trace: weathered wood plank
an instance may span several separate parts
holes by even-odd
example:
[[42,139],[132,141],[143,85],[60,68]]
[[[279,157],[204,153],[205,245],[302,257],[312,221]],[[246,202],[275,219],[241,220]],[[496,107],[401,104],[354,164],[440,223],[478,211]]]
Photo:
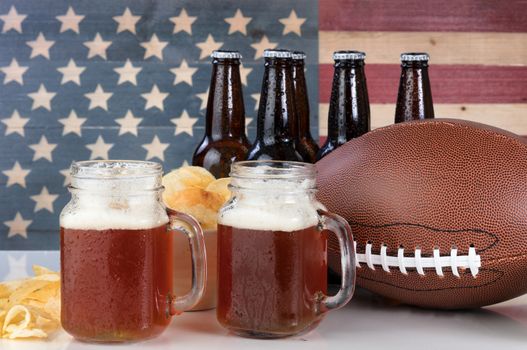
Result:
[[344,49],[354,49],[367,52],[368,64],[394,64],[399,62],[400,53],[407,51],[424,51],[430,54],[432,64],[473,64],[503,66],[512,65],[527,66],[527,33],[522,33],[446,32],[391,32],[375,31],[371,32],[355,31],[350,32],[342,31],[320,31],[319,36],[319,55],[320,63],[332,63],[332,51]]
[[496,1],[490,0],[464,0],[452,1],[418,0],[319,0],[319,25],[321,30],[376,31],[449,31],[472,32],[527,32],[527,3],[523,0]]

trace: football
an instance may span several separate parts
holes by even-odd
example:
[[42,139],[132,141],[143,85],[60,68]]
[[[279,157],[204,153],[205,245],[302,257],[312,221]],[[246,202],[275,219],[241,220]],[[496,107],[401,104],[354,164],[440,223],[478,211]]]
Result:
[[[509,132],[477,123],[452,119],[436,119],[398,124],[375,130],[340,147],[317,163],[318,198],[329,210],[346,218],[352,229],[356,247],[357,285],[378,294],[408,304],[431,308],[456,309],[479,307],[507,300],[527,292],[527,141]],[[328,244],[328,263],[331,269],[338,273],[341,267],[337,240],[330,236]]]

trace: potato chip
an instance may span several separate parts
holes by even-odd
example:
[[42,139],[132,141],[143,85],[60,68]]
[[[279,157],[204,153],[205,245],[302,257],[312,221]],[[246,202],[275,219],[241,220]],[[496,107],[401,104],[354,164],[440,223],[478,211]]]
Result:
[[53,274],[48,274],[46,275],[42,275],[29,279],[24,280],[18,288],[9,296],[8,301],[8,307],[17,304],[24,299],[30,296],[30,294],[47,286],[48,285],[53,284],[56,288],[60,288],[60,276]]
[[60,327],[60,278],[59,274],[44,267],[35,265],[33,269],[36,276],[32,278],[28,278],[15,281],[0,283],[0,337],[12,339],[21,338],[46,338],[48,334],[56,330]]
[[213,192],[223,195],[224,201],[230,200],[229,199],[231,195],[231,192],[228,187],[230,183],[231,179],[229,178],[221,178],[212,182],[207,186],[206,191]]
[[45,267],[37,265],[33,265],[32,268],[35,275],[35,276],[39,276],[49,274],[54,274],[58,276],[60,274],[57,272],[55,272]]
[[195,166],[185,166],[170,172],[163,177],[162,183],[165,188],[165,193],[171,194],[175,192],[189,188],[198,188],[205,189],[209,183],[215,180],[214,176],[204,168]]
[[19,329],[24,329],[28,327],[31,320],[31,315],[27,307],[20,305],[15,305],[8,311],[5,317],[2,329],[2,333],[11,333]]
[[166,204],[169,208],[191,215],[199,222],[203,229],[211,229],[216,227],[218,210],[224,204],[224,197],[220,194],[197,188],[189,188],[174,193],[171,197],[167,198]]
[[16,281],[12,281],[4,282],[0,283],[0,298],[6,298],[8,297],[22,284],[23,280],[14,280]]

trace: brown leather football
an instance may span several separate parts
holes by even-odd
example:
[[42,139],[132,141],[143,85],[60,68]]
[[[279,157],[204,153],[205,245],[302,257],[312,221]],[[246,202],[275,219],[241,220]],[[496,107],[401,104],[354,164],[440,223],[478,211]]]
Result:
[[[478,123],[448,119],[436,119],[398,124],[375,130],[342,146],[317,163],[318,198],[329,210],[346,218],[352,227],[359,264],[357,268],[357,284],[378,294],[417,306],[447,309],[470,308],[493,304],[527,293],[527,142],[514,134]],[[339,272],[338,242],[332,237],[329,242],[328,264],[335,271]]]

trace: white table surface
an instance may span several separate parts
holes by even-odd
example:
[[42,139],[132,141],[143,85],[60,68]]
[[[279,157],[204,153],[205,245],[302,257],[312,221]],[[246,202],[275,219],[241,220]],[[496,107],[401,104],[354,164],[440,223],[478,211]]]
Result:
[[[459,349],[474,350],[527,350],[527,295],[504,303],[477,310],[457,312],[434,311],[392,304],[361,290],[345,308],[330,313],[315,330],[301,336],[277,340],[257,340],[242,338],[229,334],[216,323],[214,310],[210,311],[185,313],[175,318],[167,330],[159,337],[143,342],[120,345],[102,345],[81,343],[75,340],[63,331],[59,331],[46,341],[24,341],[0,340],[0,350],[109,349],[183,349],[187,350],[240,349],[314,349],[318,350],[335,349],[355,349],[362,350],[375,349],[390,350],[395,349],[454,350]],[[59,265],[58,252],[12,252],[0,251],[0,280],[24,277],[31,273],[31,265],[37,263],[57,270]]]

